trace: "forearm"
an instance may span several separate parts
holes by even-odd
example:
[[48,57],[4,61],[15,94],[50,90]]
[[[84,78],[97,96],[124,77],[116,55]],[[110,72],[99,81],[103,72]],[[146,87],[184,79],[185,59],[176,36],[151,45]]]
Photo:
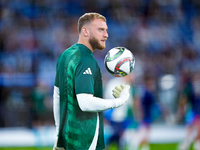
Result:
[[113,97],[114,95],[115,99],[104,99],[96,97],[95,97],[91,94],[87,94],[83,93],[75,95],[77,96],[77,98],[79,106],[80,107],[82,111],[95,112],[103,111],[108,109],[115,108],[122,106],[128,99],[129,95],[129,90],[130,86],[129,85],[123,86],[125,85],[121,85],[121,87],[114,87],[116,88],[112,91],[113,93]]
[[116,102],[117,102],[119,98],[115,99],[104,99],[96,97],[95,97],[91,94],[77,94],[77,98],[79,106],[80,107],[82,111],[94,112],[98,112],[103,111],[109,109],[118,107]]
[[114,100],[116,99],[104,99],[96,97],[95,97],[91,94],[86,94],[82,93],[84,94],[78,94],[76,95],[77,97],[78,102],[79,106],[82,111],[94,112],[98,112],[106,110],[112,108],[114,108],[115,104]]

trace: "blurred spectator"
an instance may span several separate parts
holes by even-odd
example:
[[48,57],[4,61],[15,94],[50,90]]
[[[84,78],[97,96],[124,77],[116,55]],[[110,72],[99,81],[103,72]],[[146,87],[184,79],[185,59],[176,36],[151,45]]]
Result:
[[137,108],[136,108],[139,113],[141,118],[140,125],[138,129],[138,137],[139,141],[138,145],[141,149],[148,150],[149,150],[149,136],[151,125],[154,119],[153,116],[153,109],[156,109],[152,106],[155,106],[155,91],[156,89],[155,80],[153,76],[149,74],[145,74],[143,79],[144,85],[141,89],[140,93],[137,97],[137,101],[139,104]]
[[49,92],[50,90],[46,84],[42,82],[39,82],[36,86],[31,92],[30,98],[31,98],[30,106],[32,122],[33,127],[36,126],[40,126],[44,125],[53,124],[53,119],[50,119],[52,115],[52,107],[53,107],[51,102],[52,100],[49,95],[50,95]]
[[196,150],[200,149],[200,72],[198,71],[193,75],[189,73],[184,73],[182,77],[182,85],[183,87],[180,94],[179,108],[178,115],[180,120],[182,116],[183,117],[185,118],[185,122],[187,125],[187,133],[185,139],[180,145],[179,149],[182,150],[186,150],[190,148],[193,143]]
[[159,96],[158,94],[160,108],[161,108],[163,119],[167,125],[173,125],[175,122],[175,115],[174,115],[176,111],[177,107],[177,94],[178,96],[177,91],[178,93],[177,86],[177,81],[176,77],[172,74],[166,74],[162,76],[161,77],[159,80]]

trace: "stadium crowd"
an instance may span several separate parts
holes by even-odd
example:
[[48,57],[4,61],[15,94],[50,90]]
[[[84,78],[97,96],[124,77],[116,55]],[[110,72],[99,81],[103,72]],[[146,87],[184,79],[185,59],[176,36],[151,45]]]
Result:
[[[178,108],[179,104],[180,94],[184,87],[190,81],[198,83],[199,79],[197,76],[200,72],[200,1],[198,0],[99,0],[25,0],[1,0],[0,3],[0,127],[12,127],[25,126],[31,128],[38,125],[43,125],[54,124],[52,109],[52,90],[55,73],[56,61],[60,54],[72,44],[77,42],[78,36],[77,27],[76,23],[79,16],[86,12],[98,12],[104,15],[107,19],[109,37],[107,41],[107,45],[104,51],[95,51],[94,54],[102,70],[103,75],[104,85],[112,77],[106,71],[103,63],[106,52],[110,49],[117,46],[123,46],[132,51],[136,59],[135,69],[131,75],[134,76],[133,86],[137,88],[143,86],[146,75],[153,77],[156,83],[156,104],[158,104],[160,114],[159,121],[166,121],[169,113],[176,117],[177,123],[181,123],[182,118],[181,113]],[[172,78],[163,79],[164,75],[171,75]],[[197,91],[200,85],[195,84]],[[163,94],[168,96],[163,98]],[[167,94],[166,91],[172,92]]]

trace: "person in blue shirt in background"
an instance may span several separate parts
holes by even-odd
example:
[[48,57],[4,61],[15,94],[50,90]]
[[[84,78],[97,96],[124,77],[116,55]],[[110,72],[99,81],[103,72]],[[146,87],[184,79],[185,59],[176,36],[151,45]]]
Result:
[[139,103],[139,107],[137,111],[139,111],[140,117],[140,126],[138,130],[139,134],[139,139],[140,137],[139,143],[139,147],[142,149],[148,150],[149,148],[148,140],[149,136],[150,126],[153,121],[152,114],[152,109],[154,105],[155,101],[155,81],[154,76],[145,74],[143,78],[144,86],[145,87],[142,87],[139,95],[136,101]]

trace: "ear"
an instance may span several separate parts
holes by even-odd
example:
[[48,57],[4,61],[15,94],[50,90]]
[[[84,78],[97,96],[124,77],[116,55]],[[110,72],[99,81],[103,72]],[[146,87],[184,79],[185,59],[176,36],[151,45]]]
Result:
[[82,27],[82,32],[85,37],[88,37],[89,35],[89,31],[86,27]]

